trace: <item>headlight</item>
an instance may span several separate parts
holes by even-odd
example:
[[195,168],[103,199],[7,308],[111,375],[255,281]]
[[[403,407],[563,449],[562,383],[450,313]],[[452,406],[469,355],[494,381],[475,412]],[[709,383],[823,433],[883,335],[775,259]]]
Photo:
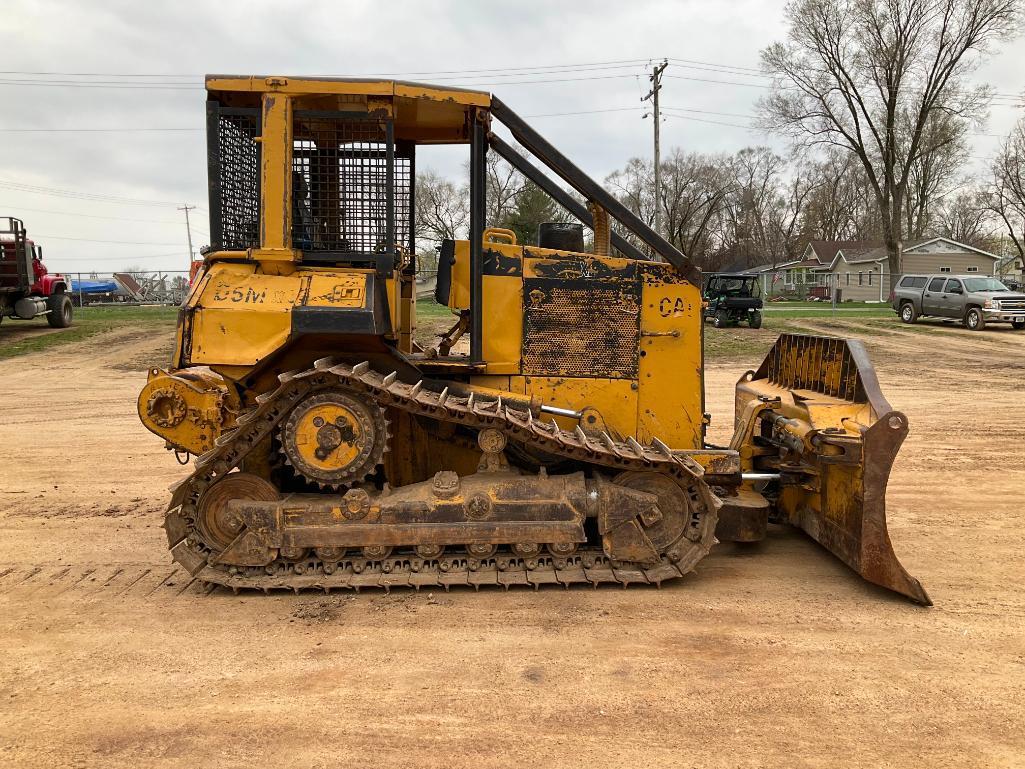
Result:
[[988,309],[999,309],[999,303],[989,299],[984,301],[983,308]]

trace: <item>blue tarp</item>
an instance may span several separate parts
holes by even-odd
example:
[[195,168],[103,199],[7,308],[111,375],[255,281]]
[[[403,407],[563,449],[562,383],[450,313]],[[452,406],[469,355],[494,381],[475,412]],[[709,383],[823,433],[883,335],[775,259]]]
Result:
[[116,282],[112,280],[76,280],[72,279],[72,286],[71,291],[75,293],[96,294],[113,293],[118,290],[118,286]]

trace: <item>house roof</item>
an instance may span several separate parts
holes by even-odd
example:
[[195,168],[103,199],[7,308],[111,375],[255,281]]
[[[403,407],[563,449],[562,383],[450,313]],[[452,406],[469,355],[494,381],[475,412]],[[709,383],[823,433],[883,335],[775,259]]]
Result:
[[[841,241],[823,242],[829,245],[842,244],[836,250],[832,260],[827,267],[832,272],[841,255],[847,264],[858,264],[881,263],[887,261],[888,253],[885,247],[879,244],[871,245],[871,241],[855,241],[847,242],[853,245],[843,245]],[[952,252],[961,251],[968,251],[999,260],[997,255],[948,238],[938,237],[932,237],[913,242],[904,247],[903,253],[907,254],[934,243],[943,242],[953,247]],[[938,254],[944,252],[934,252]]]
[[794,261],[772,264],[771,263],[754,266],[744,270],[745,273],[752,274],[758,274],[779,271],[777,270],[793,268],[802,264],[801,260],[794,260]]
[[820,265],[831,265],[835,259],[837,252],[843,249],[867,250],[883,246],[882,241],[872,240],[838,240],[834,241],[824,240],[810,240],[806,249],[806,259],[816,258]]
[[994,259],[995,261],[1001,258],[997,255],[992,253],[948,238],[940,237],[924,239],[911,245],[906,246],[903,250],[904,254],[937,242],[943,242],[951,244],[961,250],[969,251]]
[[833,261],[830,265],[830,269],[832,269],[841,256],[849,264],[855,264],[874,263],[883,261],[887,259],[888,253],[886,249],[882,247],[874,248],[852,249],[843,248],[838,251]]

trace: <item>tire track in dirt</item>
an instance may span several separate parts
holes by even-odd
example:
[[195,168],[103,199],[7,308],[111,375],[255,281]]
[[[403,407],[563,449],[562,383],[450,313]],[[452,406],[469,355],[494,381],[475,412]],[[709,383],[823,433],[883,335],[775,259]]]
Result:
[[108,600],[107,596],[122,598],[152,598],[156,600],[173,600],[181,596],[205,594],[208,590],[180,569],[174,568],[168,573],[156,567],[108,565],[83,565],[56,567],[44,564],[38,564],[6,569],[0,579],[0,593],[8,599],[13,598],[39,600],[60,597],[72,598],[76,600]]

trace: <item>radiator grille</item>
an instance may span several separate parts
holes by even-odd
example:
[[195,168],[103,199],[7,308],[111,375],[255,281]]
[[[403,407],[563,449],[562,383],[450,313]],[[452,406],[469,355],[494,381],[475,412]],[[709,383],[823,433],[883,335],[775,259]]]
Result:
[[211,215],[217,218],[212,225],[211,233],[215,242],[213,247],[228,250],[243,250],[259,246],[259,145],[256,139],[260,134],[260,119],[258,110],[221,111],[217,115],[216,156],[210,159],[212,192],[218,199],[212,202]]
[[639,290],[636,283],[526,279],[524,283],[524,335],[522,351],[523,371],[526,375],[555,375],[581,377],[633,378],[637,376],[639,329]]
[[304,251],[367,254],[383,251],[387,245],[406,245],[410,238],[409,213],[411,206],[411,157],[393,153],[391,158],[392,172],[389,179],[389,148],[393,146],[389,122],[377,118],[327,113],[297,113],[294,126],[293,173],[293,246]]

